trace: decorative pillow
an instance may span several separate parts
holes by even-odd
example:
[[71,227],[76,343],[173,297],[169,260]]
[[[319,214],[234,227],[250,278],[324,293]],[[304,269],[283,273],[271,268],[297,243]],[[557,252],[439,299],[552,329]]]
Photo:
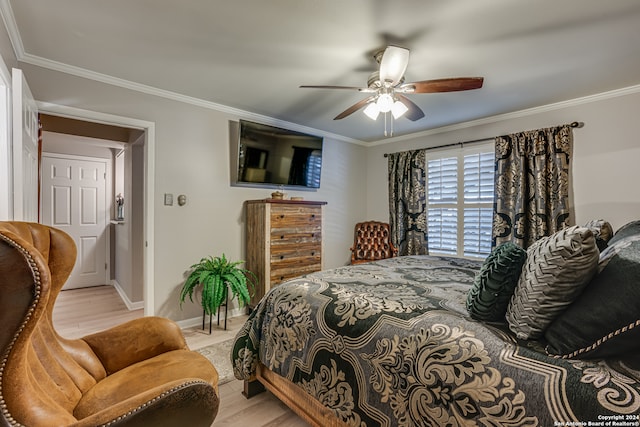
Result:
[[610,223],[602,219],[597,220],[592,220],[585,224],[585,227],[590,229],[593,233],[596,240],[596,244],[599,250],[602,251],[606,248],[609,242],[613,235],[613,229]]
[[628,223],[618,229],[614,235],[609,242],[610,246],[616,243],[616,242],[629,236],[640,234],[640,220],[636,220]]
[[599,272],[572,305],[550,325],[545,334],[548,343],[547,353],[565,358],[601,358],[625,354],[639,354],[640,347],[640,229],[636,229],[636,234],[626,233],[601,253],[598,268]]
[[511,297],[517,284],[524,263],[526,259],[526,251],[512,242],[506,242],[494,248],[490,255],[486,258],[480,270],[475,277],[473,286],[467,296],[467,308],[472,318],[485,321],[503,321]]
[[521,339],[538,339],[547,327],[580,293],[596,272],[599,254],[593,234],[588,228],[573,226],[559,231],[550,236],[543,237],[527,249],[527,258],[513,296],[509,304],[506,317],[510,328]]

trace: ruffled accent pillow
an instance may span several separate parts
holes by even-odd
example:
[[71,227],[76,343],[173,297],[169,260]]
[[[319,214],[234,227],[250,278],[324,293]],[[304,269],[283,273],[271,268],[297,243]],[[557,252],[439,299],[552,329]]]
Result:
[[596,243],[599,250],[602,251],[607,247],[610,240],[613,236],[613,229],[611,225],[608,221],[601,219],[596,220],[592,220],[585,224],[585,227],[590,229],[593,233],[596,240]]
[[564,358],[602,358],[627,354],[638,354],[640,350],[640,220],[628,224],[616,232],[615,238],[610,241],[608,248],[601,253],[597,274],[571,306],[551,324],[545,333],[548,354]]
[[573,226],[559,231],[550,236],[541,238],[527,249],[527,258],[513,296],[508,307],[506,316],[510,329],[521,339],[538,339],[551,322],[566,309],[569,304],[575,300],[596,272],[599,254],[592,231],[586,227]]
[[491,253],[485,260],[480,270],[475,277],[473,286],[467,296],[467,309],[472,318],[484,321],[504,321],[509,302],[516,286],[526,258],[526,251],[512,242],[506,242],[493,249]]

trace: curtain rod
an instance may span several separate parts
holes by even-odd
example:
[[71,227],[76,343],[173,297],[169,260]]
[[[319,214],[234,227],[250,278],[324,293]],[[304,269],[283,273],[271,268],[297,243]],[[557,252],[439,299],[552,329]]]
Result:
[[[428,150],[444,148],[456,146],[460,146],[462,148],[463,145],[468,144],[487,141],[496,139],[493,137],[488,137],[486,138],[482,138],[473,140],[461,141],[461,142],[445,144],[437,146],[424,148],[424,150]],[[573,128],[581,128],[584,126],[583,122],[574,121],[568,125]],[[386,158],[389,154],[385,152],[384,157]]]

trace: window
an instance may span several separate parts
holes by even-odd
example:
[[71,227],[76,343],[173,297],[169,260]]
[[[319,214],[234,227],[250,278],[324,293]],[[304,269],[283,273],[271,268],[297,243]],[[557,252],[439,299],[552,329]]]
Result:
[[485,257],[490,253],[493,209],[494,165],[494,152],[493,143],[475,147],[442,151],[434,154],[427,154],[427,200],[429,253],[470,257]]

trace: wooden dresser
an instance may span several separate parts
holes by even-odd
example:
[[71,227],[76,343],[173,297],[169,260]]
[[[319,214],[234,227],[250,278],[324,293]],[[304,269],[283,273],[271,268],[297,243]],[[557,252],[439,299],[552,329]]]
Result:
[[327,202],[264,199],[245,201],[246,225],[246,268],[256,274],[258,282],[251,304],[253,308],[269,289],[286,280],[322,269],[322,208]]

